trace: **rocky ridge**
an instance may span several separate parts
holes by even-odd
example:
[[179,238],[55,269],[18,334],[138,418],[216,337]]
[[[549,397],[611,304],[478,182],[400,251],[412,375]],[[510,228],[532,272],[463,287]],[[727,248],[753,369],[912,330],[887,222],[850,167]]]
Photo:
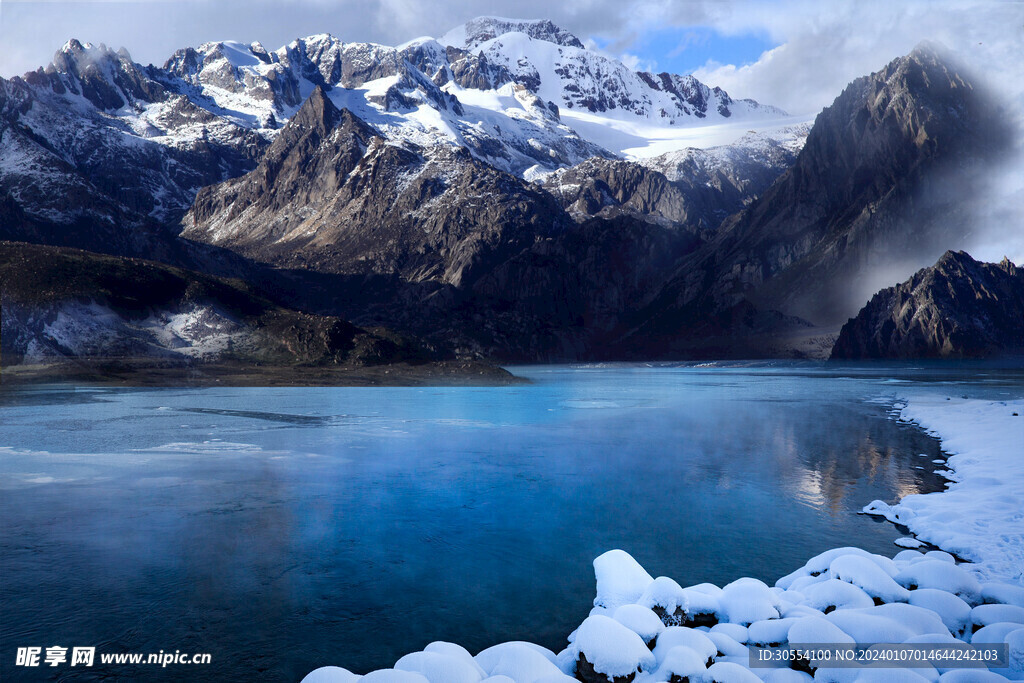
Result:
[[975,358],[1024,353],[1024,270],[1005,259],[998,264],[980,263],[965,252],[947,251],[933,267],[921,270],[904,283],[879,291],[842,329],[831,354],[832,359],[895,358]]
[[[0,83],[0,199],[19,210],[4,225],[3,237],[82,246],[113,245],[108,251],[130,249],[131,232],[175,225],[201,188],[251,171],[279,131],[318,86],[340,108],[352,110],[390,142],[468,149],[475,158],[506,172],[530,178],[598,156],[615,156],[559,119],[559,102],[540,94],[531,79],[519,77],[497,47],[482,48],[476,39],[458,46],[424,38],[399,47],[344,42],[325,34],[299,39],[272,52],[258,43],[217,42],[179,50],[162,66],[139,66],[127,53],[70,39],[55,55],[50,66]],[[577,51],[579,60],[604,64],[607,59],[585,50],[579,40],[548,22],[501,23],[483,19],[465,29],[478,38],[481,31],[526,37],[552,47]],[[546,74],[546,89],[562,79]],[[751,110],[752,119],[776,114]]]

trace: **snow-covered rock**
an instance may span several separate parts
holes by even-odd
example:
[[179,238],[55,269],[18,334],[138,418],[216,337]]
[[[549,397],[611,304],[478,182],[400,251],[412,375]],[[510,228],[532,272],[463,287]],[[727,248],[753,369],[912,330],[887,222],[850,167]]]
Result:
[[443,654],[439,652],[428,652],[424,651],[406,655],[397,661],[394,668],[398,670],[420,673],[432,683],[478,683],[483,677],[480,672],[480,667],[457,655]]
[[843,555],[833,560],[829,567],[829,577],[846,582],[858,587],[872,598],[876,598],[884,602],[906,601],[909,597],[909,591],[898,584],[892,577],[877,564],[868,558],[854,555]]
[[358,683],[430,683],[429,679],[418,673],[393,669],[381,669],[369,673],[357,679]]
[[587,618],[577,630],[572,648],[577,660],[577,671],[583,669],[605,676],[609,681],[616,678],[634,676],[640,672],[654,669],[657,663],[655,657],[640,636],[613,619],[600,615],[595,615]]
[[761,581],[750,578],[741,578],[723,587],[721,596],[719,600],[721,615],[725,621],[745,625],[765,619],[774,619],[780,617],[778,597]]
[[801,619],[795,617],[762,620],[751,623],[748,628],[748,644],[761,647],[770,646],[777,646],[787,642],[788,634],[791,627]]
[[702,677],[707,669],[706,663],[697,652],[690,648],[683,646],[677,646],[665,653],[653,678],[667,681],[676,676],[681,679],[698,680]]
[[844,609],[869,607],[874,604],[872,598],[862,589],[852,583],[833,578],[831,578],[809,586],[802,591],[805,597],[805,605],[826,613],[840,608]]
[[975,628],[979,628],[997,623],[1020,623],[1024,628],[1024,608],[1013,605],[988,604],[977,606],[971,610],[970,619]]
[[594,605],[612,610],[622,605],[637,603],[654,580],[633,557],[624,551],[616,549],[606,552],[594,560],[597,589]]
[[481,652],[477,659],[481,667],[491,676],[506,676],[520,683],[527,680],[531,683],[550,678],[556,678],[563,673],[554,663],[554,655],[529,643],[514,642],[496,645]]
[[661,618],[650,609],[640,604],[621,605],[614,611],[613,618],[637,634],[647,643],[651,643],[665,628]]
[[970,605],[953,593],[935,589],[922,588],[911,592],[908,600],[909,604],[930,610],[938,615],[942,619],[945,626],[955,635],[963,635],[971,622],[972,611]]
[[687,647],[703,658],[705,662],[711,661],[717,653],[717,648],[714,643],[709,637],[697,630],[685,627],[672,626],[668,628],[660,634],[653,652],[658,661],[663,661],[669,652],[678,647]]
[[797,644],[815,644],[824,643],[847,644],[854,645],[856,640],[833,623],[821,617],[806,617],[794,621],[789,629],[786,640],[790,643]]
[[979,601],[981,596],[981,586],[975,577],[957,565],[938,559],[927,558],[923,561],[916,562],[902,569],[895,577],[896,581],[907,588],[933,588],[956,594],[969,603],[975,603]]
[[362,677],[340,667],[332,666],[326,666],[314,670],[308,674],[302,679],[301,683],[354,683]]

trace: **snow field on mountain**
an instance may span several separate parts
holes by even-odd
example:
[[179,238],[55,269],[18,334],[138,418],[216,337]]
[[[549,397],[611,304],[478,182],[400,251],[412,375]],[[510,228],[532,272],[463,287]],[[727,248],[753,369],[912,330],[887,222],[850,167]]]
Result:
[[[891,559],[856,548],[837,548],[819,554],[771,587],[753,578],[741,578],[721,588],[708,584],[683,588],[667,577],[652,578],[625,550],[611,550],[594,560],[597,589],[592,614],[568,637],[569,647],[557,654],[530,643],[506,643],[489,648],[473,658],[457,644],[433,643],[424,649],[446,659],[405,656],[392,669],[361,676],[336,667],[324,667],[309,674],[303,683],[500,681],[520,683],[631,680],[635,683],[695,682],[882,681],[937,681],[947,683],[1024,680],[1024,580],[1018,558],[1024,549],[1024,511],[1019,493],[1024,485],[1024,401],[993,402],[918,395],[902,406],[901,419],[912,420],[940,437],[949,457],[952,485],[944,492],[907,496],[893,507],[876,500],[864,510],[886,510],[894,521],[908,524],[915,534],[946,548],[975,561],[961,564],[949,551],[904,549]],[[995,669],[923,666],[916,668],[818,668],[811,673],[785,668],[750,668],[747,646],[852,642],[862,647],[881,642],[915,644],[1007,644],[1008,667]],[[694,617],[709,614],[717,624],[692,627]]]
[[37,319],[22,320],[23,325],[40,327],[38,339],[33,339],[26,351],[27,361],[41,362],[66,356],[130,356],[145,351],[170,357],[181,356],[196,358],[218,356],[227,350],[231,344],[244,342],[250,333],[242,325],[209,306],[196,306],[181,312],[156,311],[144,319],[130,320],[106,306],[94,302],[86,303],[67,303]]
[[735,144],[750,132],[769,136],[780,133],[791,127],[809,124],[811,120],[806,117],[780,117],[755,120],[739,118],[735,120],[719,118],[706,123],[688,121],[684,124],[666,124],[634,120],[623,120],[578,110],[562,110],[561,119],[582,137],[628,159],[642,160],[691,148],[707,148]]

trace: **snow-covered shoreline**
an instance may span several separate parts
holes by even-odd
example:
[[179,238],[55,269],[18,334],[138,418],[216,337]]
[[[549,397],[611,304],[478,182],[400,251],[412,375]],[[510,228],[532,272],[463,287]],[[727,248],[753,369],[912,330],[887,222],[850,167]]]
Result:
[[917,537],[973,563],[970,567],[982,578],[1024,582],[1024,401],[988,401],[936,396],[912,397],[901,410],[901,419],[915,423],[941,440],[943,449],[949,455],[947,476],[952,482],[945,491],[905,496],[896,506],[876,500],[865,508],[865,513],[882,515],[891,521],[907,526]]
[[[842,681],[961,681],[1024,680],[1024,401],[982,401],[921,394],[906,401],[899,418],[916,423],[939,438],[948,457],[950,485],[944,491],[906,496],[894,506],[876,500],[863,509],[908,527],[918,538],[944,550],[927,552],[905,549],[891,559],[856,548],[837,548],[818,555],[771,587],[753,578],[741,578],[721,588],[707,583],[684,588],[668,577],[653,578],[623,550],[611,550],[594,560],[597,594],[590,616],[568,637],[569,647],[557,654],[532,643],[514,642],[491,646],[474,657],[459,645],[439,642],[401,658],[393,668],[360,676],[338,667],[324,667],[309,674],[302,683],[552,683],[578,680],[623,683]],[[855,643],[861,646],[877,643],[1007,643],[1010,666],[997,669],[918,668],[750,669],[748,647],[794,643]],[[951,553],[969,562],[959,564]]]

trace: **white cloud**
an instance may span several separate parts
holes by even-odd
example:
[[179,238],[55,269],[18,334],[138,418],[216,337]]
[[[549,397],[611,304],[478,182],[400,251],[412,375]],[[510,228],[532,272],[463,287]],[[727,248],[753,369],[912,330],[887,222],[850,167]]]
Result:
[[827,105],[853,79],[880,69],[891,60],[908,52],[923,39],[936,40],[954,51],[976,74],[1018,101],[1024,93],[1024,70],[1019,52],[1024,41],[1024,4],[1017,2],[976,2],[972,4],[945,2],[868,2],[793,3],[785,5],[785,11],[726,21],[719,28],[737,30],[759,28],[767,31],[782,45],[763,54],[757,62],[747,65],[708,63],[694,74],[703,81],[720,86],[734,95],[771,103],[796,113],[812,113]]
[[634,71],[640,71],[657,72],[657,62],[652,60],[645,59],[637,55],[625,52],[618,55],[617,59]]

